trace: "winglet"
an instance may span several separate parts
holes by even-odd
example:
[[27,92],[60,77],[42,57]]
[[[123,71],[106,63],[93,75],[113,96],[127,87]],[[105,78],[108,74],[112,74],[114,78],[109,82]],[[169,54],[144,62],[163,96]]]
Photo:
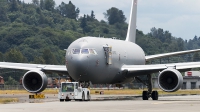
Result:
[[127,33],[126,41],[132,42],[135,43],[136,37],[136,24],[137,10],[137,0],[132,0],[132,4],[130,16],[129,25]]

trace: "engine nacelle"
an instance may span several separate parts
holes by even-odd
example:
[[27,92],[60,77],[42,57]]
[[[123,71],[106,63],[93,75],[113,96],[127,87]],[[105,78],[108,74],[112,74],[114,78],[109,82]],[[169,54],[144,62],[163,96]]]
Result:
[[48,81],[47,77],[44,72],[40,71],[29,71],[25,73],[22,80],[23,87],[29,92],[32,93],[39,93],[43,91],[47,86]]
[[183,81],[183,77],[182,75],[178,70],[174,69],[166,69],[164,70],[159,74],[158,79],[158,84],[160,88],[161,89],[166,92],[173,92],[178,90],[182,87]]

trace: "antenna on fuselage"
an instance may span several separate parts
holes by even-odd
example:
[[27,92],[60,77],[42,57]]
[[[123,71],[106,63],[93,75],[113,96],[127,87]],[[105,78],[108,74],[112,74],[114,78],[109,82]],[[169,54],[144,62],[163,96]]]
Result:
[[135,43],[136,37],[136,24],[137,10],[137,0],[132,0],[132,5],[130,15],[129,24],[127,33],[126,40],[127,41]]

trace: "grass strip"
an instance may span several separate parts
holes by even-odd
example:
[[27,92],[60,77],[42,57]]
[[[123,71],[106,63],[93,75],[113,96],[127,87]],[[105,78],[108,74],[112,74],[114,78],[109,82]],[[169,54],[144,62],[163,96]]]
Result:
[[[102,92],[107,95],[113,95],[111,94],[116,95],[141,95],[143,91],[143,90],[126,89],[125,89],[121,90],[91,90],[91,94],[100,94],[100,92]],[[174,92],[172,92],[168,93],[170,92],[165,92],[161,90],[157,90],[160,96],[161,95],[198,95],[200,94],[200,90],[181,90]]]
[[[128,89],[112,90],[98,90],[92,89],[91,92],[91,94],[100,94],[100,92],[103,92],[103,94],[108,95],[141,95],[143,91],[144,90],[132,89]],[[193,90],[179,90],[175,92],[170,92],[172,93],[165,92],[161,90],[157,90],[160,96],[161,95],[171,95],[169,94],[174,95],[193,95],[197,94],[195,95],[200,95],[200,91],[199,89],[195,89]],[[31,94],[25,90],[0,90],[0,94]],[[58,94],[58,91],[60,90],[56,89],[47,89],[42,92],[44,94]]]
[[17,102],[20,101],[16,98],[0,98],[0,104],[5,104],[13,102]]

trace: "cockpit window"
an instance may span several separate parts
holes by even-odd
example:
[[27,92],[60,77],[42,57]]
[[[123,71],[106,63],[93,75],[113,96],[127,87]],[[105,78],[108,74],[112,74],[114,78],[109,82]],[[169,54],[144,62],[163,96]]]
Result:
[[97,54],[95,50],[93,49],[89,49],[91,55],[92,54],[94,55]]
[[[94,50],[96,49],[72,49],[71,53],[74,54],[81,54],[79,53],[84,54],[89,54],[96,55],[98,53]],[[68,56],[70,54],[69,52]]]
[[87,49],[82,49],[81,52],[81,54],[89,54],[89,50]]
[[72,54],[80,54],[80,49],[72,49]]

